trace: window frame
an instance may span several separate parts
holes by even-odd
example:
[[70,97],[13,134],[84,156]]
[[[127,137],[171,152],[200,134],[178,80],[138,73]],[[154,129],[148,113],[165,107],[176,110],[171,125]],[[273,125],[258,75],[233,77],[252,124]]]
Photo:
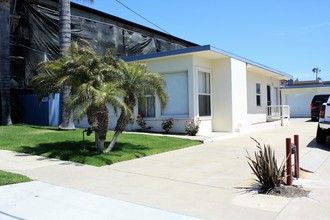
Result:
[[[188,70],[177,70],[179,71],[163,72],[159,74],[163,75],[166,79],[166,76],[170,76],[172,73],[172,77],[175,74],[184,74],[186,81],[185,83],[186,95],[185,99],[186,103],[186,109],[184,114],[172,113],[166,114],[165,109],[162,109],[161,111],[161,115],[159,115],[163,118],[169,117],[178,118],[189,118],[189,74]],[[167,79],[166,80],[166,89],[168,93],[168,95],[170,95],[171,92],[168,91],[169,88],[168,87],[169,83]],[[169,100],[169,101],[174,97],[169,96]],[[168,105],[168,103],[166,107],[170,106]]]
[[[199,118],[200,117],[211,117],[212,115],[212,98],[211,79],[211,72],[210,70],[202,69],[198,68],[200,69],[197,69],[197,99],[198,107],[197,105],[198,111]],[[200,96],[208,97],[207,102],[208,100],[209,106],[206,108],[209,108],[205,111],[210,113],[206,115],[201,115],[200,106]],[[199,80],[200,76],[200,73],[202,73],[209,78],[205,77],[205,83],[208,83],[208,85],[204,84],[205,90],[202,92],[200,92],[200,84]],[[208,89],[208,93],[207,91]]]
[[[145,100],[145,107],[144,109],[140,108],[140,104],[142,103],[138,102],[138,113],[139,115],[143,115],[144,118],[148,118],[153,119],[151,118],[156,118],[156,100],[155,96],[154,96],[151,94],[147,94],[143,96]],[[149,116],[148,111],[148,98],[153,98],[153,116]]]
[[256,83],[256,105],[257,107],[261,107],[262,106],[261,101],[261,83]]

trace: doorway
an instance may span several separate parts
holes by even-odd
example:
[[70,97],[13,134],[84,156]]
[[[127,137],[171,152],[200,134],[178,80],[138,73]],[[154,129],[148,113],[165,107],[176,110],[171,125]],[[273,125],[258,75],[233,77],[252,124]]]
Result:
[[267,110],[268,116],[271,116],[272,113],[271,108],[272,107],[270,107],[272,103],[271,98],[271,86],[269,85],[267,85]]

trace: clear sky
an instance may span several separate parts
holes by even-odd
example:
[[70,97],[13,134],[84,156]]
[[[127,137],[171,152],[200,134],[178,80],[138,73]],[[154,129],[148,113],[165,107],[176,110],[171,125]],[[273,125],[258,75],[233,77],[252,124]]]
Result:
[[[311,80],[316,79],[312,69],[317,66],[321,71],[318,76],[324,80],[330,80],[330,0],[168,0],[164,1],[150,0],[121,0],[119,1],[172,35],[202,45],[208,44],[292,75],[294,80]],[[148,27],[162,31],[152,24],[143,19],[126,8],[115,0],[94,0],[94,5],[81,1],[87,6]]]

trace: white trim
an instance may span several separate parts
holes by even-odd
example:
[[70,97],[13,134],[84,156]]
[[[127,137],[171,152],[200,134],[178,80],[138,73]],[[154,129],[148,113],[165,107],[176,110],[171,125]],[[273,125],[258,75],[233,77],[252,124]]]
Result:
[[[197,66],[196,65],[196,69],[195,76],[196,77],[195,86],[196,90],[195,88],[196,111],[197,114],[196,114],[198,118],[208,119],[212,119],[212,83],[212,73],[211,69],[203,67]],[[203,95],[208,95],[210,98],[210,112],[211,114],[207,116],[200,116],[199,111],[199,96],[200,94]],[[199,93],[199,72],[203,72],[209,74],[209,87],[210,93],[204,94],[206,93]]]

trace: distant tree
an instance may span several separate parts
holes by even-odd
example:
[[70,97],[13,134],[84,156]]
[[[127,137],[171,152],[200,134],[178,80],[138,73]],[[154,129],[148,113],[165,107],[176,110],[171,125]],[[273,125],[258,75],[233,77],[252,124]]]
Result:
[[317,67],[313,68],[312,70],[316,77],[316,80],[320,80],[322,79],[318,77],[318,73],[322,71]]

